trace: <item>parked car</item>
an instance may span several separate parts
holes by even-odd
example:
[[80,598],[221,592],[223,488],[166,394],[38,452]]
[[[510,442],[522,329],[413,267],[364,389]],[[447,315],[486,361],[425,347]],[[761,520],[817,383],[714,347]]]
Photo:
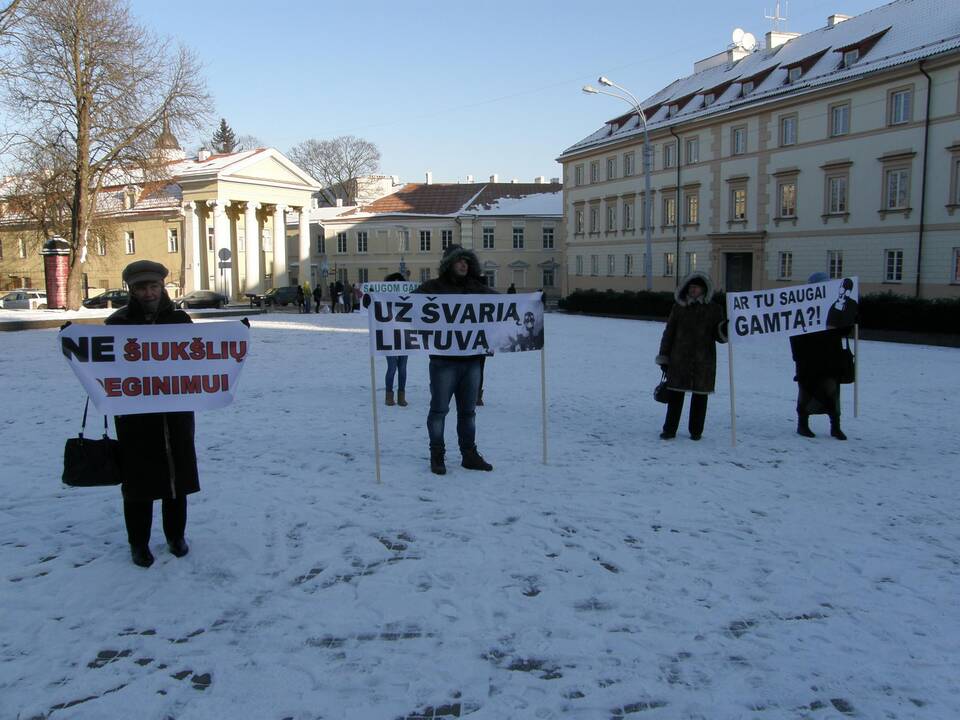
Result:
[[292,303],[296,303],[297,299],[297,286],[286,286],[282,287],[276,287],[269,290],[262,294],[256,295],[248,295],[252,306],[285,306]]
[[47,308],[47,299],[45,291],[29,288],[24,288],[8,292],[0,298],[0,308],[7,309],[25,309],[34,310]]
[[83,301],[82,304],[85,308],[96,309],[100,309],[110,307],[116,308],[125,306],[129,300],[129,295],[127,290],[121,289],[110,289],[101,294]]
[[225,296],[216,292],[209,290],[195,290],[174,301],[175,305],[179,308],[189,309],[190,308],[221,308],[229,302]]

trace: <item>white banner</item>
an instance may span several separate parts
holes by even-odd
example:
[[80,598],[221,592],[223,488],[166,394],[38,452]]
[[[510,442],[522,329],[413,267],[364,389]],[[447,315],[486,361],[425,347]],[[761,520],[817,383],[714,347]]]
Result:
[[835,327],[848,327],[857,322],[859,291],[858,277],[851,277],[810,284],[774,289],[732,293],[726,294],[727,314],[729,321],[729,339],[730,343],[770,335],[795,335],[820,331]]
[[416,282],[400,281],[384,281],[382,282],[367,282],[360,285],[363,294],[380,293],[393,293],[404,294],[413,292],[421,284]]
[[249,353],[249,329],[242,321],[187,324],[97,326],[73,324],[59,332],[58,342],[63,355],[99,411],[111,415],[207,410],[226,406],[233,401],[240,372]]
[[436,295],[414,294],[405,295],[372,293],[368,314],[372,355],[403,355],[419,353],[459,356],[540,350],[544,344],[543,302],[541,292],[525,294],[495,295]]

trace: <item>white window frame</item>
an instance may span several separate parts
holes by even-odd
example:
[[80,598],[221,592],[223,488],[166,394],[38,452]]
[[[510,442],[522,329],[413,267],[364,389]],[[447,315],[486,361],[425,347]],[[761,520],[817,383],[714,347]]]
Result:
[[555,270],[552,268],[541,268],[541,286],[544,288],[551,288],[555,287]]
[[[730,216],[732,221],[738,222],[742,222],[747,219],[748,205],[747,191],[746,187],[731,187],[730,204]],[[737,208],[741,203],[738,197],[742,192],[742,197],[742,211]]]
[[593,184],[599,182],[599,165],[598,161],[591,161],[590,166],[590,183]]
[[98,236],[95,241],[95,251],[98,256],[106,256],[106,241],[104,237]]
[[676,162],[676,142],[668,142],[663,145],[662,151],[663,169],[675,167]]
[[606,161],[606,179],[611,180],[616,179],[616,175],[617,161],[616,157],[608,157]]
[[844,259],[842,250],[827,250],[827,270],[829,279],[842,279],[844,276],[843,271]]
[[617,211],[616,206],[612,203],[608,203],[606,207],[606,232],[616,232],[617,228]]
[[635,152],[629,152],[624,154],[623,159],[623,177],[630,177],[634,175],[635,171]]
[[851,106],[849,102],[833,103],[829,109],[829,120],[830,124],[829,133],[830,137],[841,137],[849,134],[850,130],[850,116]]
[[828,203],[827,214],[844,214],[848,212],[849,183],[847,174],[842,175],[833,175],[827,176],[827,199]]
[[512,229],[512,244],[514,250],[523,250],[525,246],[524,226],[514,226]]
[[599,233],[599,209],[596,207],[590,207],[590,227],[589,231],[592,233]]
[[802,74],[802,68],[800,65],[789,68],[788,73],[788,83],[792,84],[797,82],[801,78]]
[[616,271],[616,255],[611,253],[607,255],[607,277],[614,276]]
[[689,274],[697,270],[697,255],[696,251],[689,251],[685,253],[686,274]]
[[632,276],[634,272],[633,254],[628,253],[624,255],[624,276]]
[[695,191],[684,193],[685,224],[690,225],[695,225],[699,224],[699,193]]
[[903,281],[903,263],[904,253],[902,249],[885,249],[884,254],[884,282],[891,283],[898,283]]
[[368,251],[369,239],[367,231],[356,231],[356,246],[358,254],[366,254]]
[[577,276],[583,276],[583,256],[578,254],[575,258],[575,272]]
[[447,229],[441,229],[441,250],[445,250],[453,244],[453,230]]
[[555,227],[546,225],[542,227],[542,249],[546,249],[551,250],[555,248]]
[[[796,213],[797,209],[797,182],[795,178],[780,181],[777,185],[777,218],[793,219],[797,217]],[[792,207],[786,207],[786,197],[788,188],[792,188]]]
[[[910,196],[910,169],[906,167],[888,168],[884,173],[884,211],[904,210],[909,208]],[[900,199],[902,195],[902,203]]]
[[347,243],[348,241],[347,232],[338,232],[337,235],[337,254],[347,254]]
[[632,231],[635,229],[634,225],[635,223],[633,211],[633,202],[625,200],[623,203],[623,231]]
[[860,52],[859,48],[853,48],[843,52],[842,64],[844,68],[852,67],[860,58]]
[[581,209],[577,209],[574,214],[575,234],[584,234],[584,211]]
[[423,283],[429,281],[431,272],[429,267],[424,267],[420,269],[420,282]]
[[17,253],[19,259],[25,259],[27,256],[26,245],[26,241],[22,238],[18,238],[17,241],[18,252]]
[[132,255],[136,253],[136,249],[135,232],[131,230],[132,231],[125,231],[124,237],[125,239],[125,254]]
[[482,231],[482,246],[484,250],[491,250],[495,248],[495,226],[483,226]]
[[574,186],[580,186],[584,185],[584,168],[583,164],[579,164],[574,166]]
[[419,230],[419,252],[426,253],[431,251],[432,239],[432,234],[431,230]]
[[695,164],[699,162],[699,136],[685,139],[685,146],[686,164],[689,165]]
[[778,280],[791,280],[793,275],[792,270],[793,255],[792,251],[780,251],[778,258]]
[[177,228],[167,228],[167,253],[175,253],[179,252],[179,234]]
[[889,94],[889,99],[888,124],[892,126],[908,123],[912,120],[913,102],[912,103],[913,87],[907,88],[899,88],[891,90]]
[[742,155],[747,153],[747,126],[744,125],[731,128],[731,155]]
[[590,258],[591,262],[591,276],[599,276],[599,254],[591,254]]
[[672,227],[676,225],[677,221],[677,216],[676,195],[674,194],[663,196],[662,207],[662,224],[666,227]]
[[673,277],[675,270],[675,255],[671,252],[663,253],[663,277]]
[[358,267],[357,270],[358,282],[360,284],[369,282],[369,272],[368,268],[364,267]]
[[798,115],[794,113],[780,116],[780,146],[784,147],[796,145],[798,141]]

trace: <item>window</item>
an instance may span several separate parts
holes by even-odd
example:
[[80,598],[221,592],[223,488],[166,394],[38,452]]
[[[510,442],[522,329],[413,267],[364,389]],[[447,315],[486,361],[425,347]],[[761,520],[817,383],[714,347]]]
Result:
[[357,253],[368,253],[368,233],[365,231],[358,231],[356,234]]
[[794,180],[779,183],[778,188],[778,217],[785,218],[792,218],[796,217],[796,182]]
[[125,231],[125,254],[135,254],[135,236],[134,231]]
[[885,282],[898,282],[902,281],[903,264],[903,250],[899,249],[893,250],[889,249],[885,251]]
[[343,283],[344,285],[348,284],[348,268],[338,268],[336,271],[336,279]]
[[676,163],[675,151],[676,147],[674,143],[664,143],[662,157],[663,155],[663,167],[668,168],[673,167]]
[[616,158],[608,158],[606,164],[607,170],[606,179],[609,180],[615,179],[616,175]]
[[326,254],[325,245],[325,238],[322,236],[317,236],[317,254]]
[[574,186],[580,186],[584,184],[584,167],[582,164],[574,166]]
[[[485,226],[482,230],[482,246],[484,250],[494,249],[495,245],[495,228],[492,226]],[[579,232],[582,232],[582,211],[577,211],[579,227]]]
[[633,275],[634,269],[633,259],[634,259],[632,254],[624,254],[624,275],[629,276]]
[[453,230],[441,230],[441,249],[445,250],[450,247],[453,243]]
[[848,178],[845,176],[831,176],[827,178],[828,188],[828,214],[842,214],[847,212],[847,186]]
[[842,64],[844,68],[850,67],[859,60],[860,53],[858,48],[854,48],[844,52],[843,57]]
[[548,226],[544,226],[542,229],[542,245],[543,249],[554,249],[554,235],[555,231],[554,227]]
[[797,82],[800,78],[802,74],[802,66],[794,66],[788,69],[788,83],[793,83]]
[[747,128],[744,126],[732,128],[731,145],[731,153],[734,155],[738,155],[746,153]]
[[341,232],[337,234],[337,252],[342,254],[347,252],[347,232]]
[[599,165],[597,161],[590,162],[590,182],[594,183],[598,182],[599,176]]
[[828,253],[828,274],[830,279],[841,279],[843,276],[843,255],[842,251],[836,250],[829,250]]
[[401,252],[406,253],[410,253],[410,235],[409,230],[403,229],[398,231],[398,236],[400,243],[401,248]]
[[687,252],[685,256],[686,270],[686,275],[697,270],[697,252]]
[[599,232],[599,213],[598,208],[594,207],[590,207],[590,232],[593,233]]
[[888,170],[887,169],[885,186],[886,194],[884,205],[884,209],[889,210],[900,210],[907,209],[909,184],[909,170],[901,168]]
[[784,280],[788,280],[792,279],[792,252],[779,252],[778,273],[778,279]]
[[674,196],[663,197],[663,211],[662,220],[664,226],[675,226],[677,221],[676,212],[676,197]]
[[634,230],[634,207],[632,201],[623,201],[623,227],[624,231],[630,231]]
[[213,252],[215,249],[215,235],[213,227],[207,227],[207,248],[208,252]]
[[363,267],[357,269],[358,277],[358,283],[365,283],[369,282],[369,272],[367,268],[361,268]]
[[745,96],[751,93],[754,89],[755,85],[754,81],[747,81],[742,84],[742,90],[741,95]]
[[26,247],[26,243],[24,239],[20,238],[17,240],[18,248],[18,257],[21,259],[25,259],[27,255]]
[[960,248],[953,248],[951,283],[960,283]]
[[513,245],[513,249],[524,249],[524,227],[513,227],[512,231]]
[[105,238],[101,237],[97,237],[96,242],[96,252],[98,256],[106,256],[106,242]]
[[745,188],[733,188],[731,194],[731,219],[735,221],[741,221],[746,219],[746,214],[747,194]]
[[686,164],[694,164],[699,162],[699,138],[697,137],[685,139],[685,152]]
[[431,231],[427,230],[421,230],[419,234],[420,240],[420,252],[429,252],[431,249]]
[[606,207],[606,228],[607,232],[615,232],[617,229],[617,219],[616,206],[610,202]]
[[492,288],[496,286],[496,270],[485,270],[483,273],[485,281],[487,286]]
[[630,152],[623,155],[623,173],[624,177],[629,177],[634,175],[635,171],[635,152]]
[[699,198],[698,193],[694,192],[685,194],[685,223],[689,225],[694,225],[699,223]]
[[796,114],[783,116],[780,119],[780,146],[787,146],[795,145],[797,142],[797,126],[798,118]]
[[832,138],[849,134],[850,107],[850,103],[841,103],[830,106],[830,124],[829,133]]
[[168,228],[167,233],[167,249],[168,253],[176,253],[179,251],[178,230],[175,228]]
[[550,287],[554,287],[555,283],[555,276],[554,269],[548,269],[544,268],[542,271],[542,280],[541,287],[546,288]]
[[910,122],[912,118],[912,88],[891,91],[889,95],[889,109],[888,113],[890,125],[902,124]]
[[420,273],[420,282],[423,283],[430,279],[430,267],[421,268]]
[[576,276],[583,276],[583,258],[581,255],[577,255],[575,264],[576,272]]
[[[575,211],[575,233],[580,234],[584,233],[584,211],[579,209]],[[492,242],[492,231],[491,233],[491,244]]]
[[704,95],[704,106],[708,106],[714,103],[716,98],[716,94],[712,92]]
[[612,277],[615,273],[616,266],[615,259],[616,256],[613,254],[608,254],[607,259],[607,275]]
[[599,275],[599,255],[593,254],[595,255],[591,255],[591,275],[595,276]]
[[674,260],[675,258],[674,253],[664,253],[663,260],[664,260],[663,273],[664,276],[673,276],[674,272]]

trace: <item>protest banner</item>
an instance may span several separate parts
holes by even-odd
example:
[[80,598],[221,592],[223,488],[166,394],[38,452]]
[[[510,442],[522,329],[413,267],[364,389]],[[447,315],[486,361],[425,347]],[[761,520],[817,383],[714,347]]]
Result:
[[[772,336],[788,336],[819,332],[832,328],[854,327],[854,357],[858,356],[858,321],[859,281],[857,276],[781,288],[727,293],[726,301],[729,330],[728,360],[729,364],[732,445],[736,446],[736,433],[733,344],[737,342]],[[858,415],[859,406],[855,363],[854,401],[854,417]]]
[[[498,295],[438,295],[374,292],[369,293],[368,321],[370,332],[371,393],[377,482],[380,483],[379,435],[374,357],[381,356],[417,354],[463,356],[541,351],[541,399],[543,463],[547,462],[545,355],[544,350],[544,309],[542,293]],[[369,283],[373,285],[402,285],[402,283]]]
[[363,316],[366,316],[369,303],[369,296],[371,293],[404,294],[412,293],[420,284],[419,282],[401,281],[382,281],[380,282],[367,282],[360,284],[361,295],[358,312]]
[[249,353],[249,327],[238,321],[189,324],[101,326],[71,324],[59,332],[58,339],[60,350],[98,410],[104,414],[115,415],[206,410],[224,407],[232,402],[241,370]]

